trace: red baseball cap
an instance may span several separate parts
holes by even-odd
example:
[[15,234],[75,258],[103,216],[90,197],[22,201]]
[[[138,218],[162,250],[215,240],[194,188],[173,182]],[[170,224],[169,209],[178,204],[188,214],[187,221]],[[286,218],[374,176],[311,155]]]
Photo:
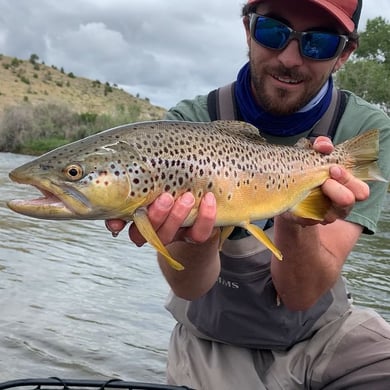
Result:
[[[324,9],[331,14],[350,32],[357,30],[358,25],[361,12],[362,4],[362,0],[303,0],[306,2],[310,2],[316,4]],[[248,0],[247,4],[252,4],[259,3],[263,0]]]

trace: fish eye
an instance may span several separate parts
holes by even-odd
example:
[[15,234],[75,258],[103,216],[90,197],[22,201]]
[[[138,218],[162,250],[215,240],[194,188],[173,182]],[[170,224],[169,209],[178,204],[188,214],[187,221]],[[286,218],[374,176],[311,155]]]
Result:
[[67,166],[63,171],[66,177],[71,180],[74,181],[78,180],[82,178],[84,174],[83,168],[78,164],[71,164]]

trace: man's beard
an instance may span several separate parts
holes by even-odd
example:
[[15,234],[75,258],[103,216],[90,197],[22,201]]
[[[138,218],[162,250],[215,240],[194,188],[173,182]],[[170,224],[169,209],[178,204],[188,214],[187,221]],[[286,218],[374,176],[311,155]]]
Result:
[[274,115],[289,115],[298,111],[306,105],[316,95],[317,91],[310,93],[305,89],[301,96],[293,100],[290,97],[290,93],[285,89],[281,88],[276,90],[276,93],[271,95],[267,90],[265,86],[265,74],[269,75],[272,74],[282,78],[287,78],[307,82],[311,82],[307,77],[299,72],[286,68],[281,65],[277,68],[270,69],[264,68],[260,71],[256,71],[251,64],[251,81],[254,89],[253,93],[258,104],[266,111]]

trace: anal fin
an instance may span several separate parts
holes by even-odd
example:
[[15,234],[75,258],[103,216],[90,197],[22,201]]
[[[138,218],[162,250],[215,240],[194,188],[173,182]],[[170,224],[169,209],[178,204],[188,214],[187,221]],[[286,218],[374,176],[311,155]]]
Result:
[[305,199],[293,207],[289,210],[295,215],[303,218],[307,218],[320,221],[324,220],[325,216],[327,212],[330,207],[330,201],[323,193],[320,187],[317,187],[312,190]]

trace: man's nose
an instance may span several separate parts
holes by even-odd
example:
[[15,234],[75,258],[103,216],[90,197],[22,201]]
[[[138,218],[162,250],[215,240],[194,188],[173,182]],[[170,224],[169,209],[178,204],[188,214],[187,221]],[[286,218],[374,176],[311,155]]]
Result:
[[287,68],[291,68],[302,65],[303,63],[303,59],[301,53],[300,54],[299,44],[298,40],[294,39],[292,39],[283,50],[279,53],[278,58],[281,63]]

